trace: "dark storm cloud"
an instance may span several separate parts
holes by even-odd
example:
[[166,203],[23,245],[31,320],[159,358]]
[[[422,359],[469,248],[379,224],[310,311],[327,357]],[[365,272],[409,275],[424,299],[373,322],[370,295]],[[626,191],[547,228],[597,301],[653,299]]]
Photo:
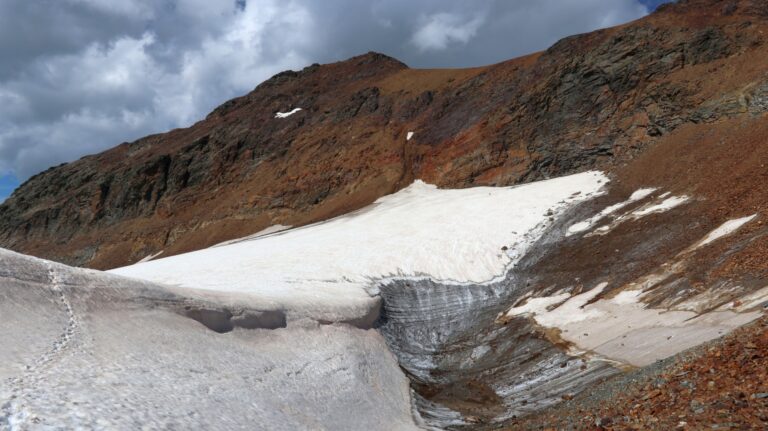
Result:
[[325,41],[321,54],[329,58],[340,58],[349,53],[371,50],[383,51],[398,58],[413,67],[466,67],[493,63],[543,49],[563,37],[625,22],[645,15],[648,9],[635,0],[533,0],[516,1],[494,0],[468,2],[464,0],[425,0],[421,1],[395,0],[368,2],[353,2],[342,0],[329,0],[322,2],[307,2],[313,16],[320,22],[327,24],[319,36]]
[[0,175],[12,174],[22,179],[51,165],[71,160],[150,133],[191,124],[223,101],[246,92],[276,72],[313,63],[335,61],[374,49],[396,57],[414,67],[462,67],[492,63],[545,48],[563,36],[629,21],[647,13],[647,8],[637,0],[390,0],[386,1],[326,0],[2,0],[0,8]]

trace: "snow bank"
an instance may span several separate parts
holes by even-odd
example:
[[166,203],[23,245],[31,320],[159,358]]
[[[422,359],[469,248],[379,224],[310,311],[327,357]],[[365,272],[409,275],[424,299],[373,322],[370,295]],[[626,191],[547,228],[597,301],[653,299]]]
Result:
[[338,325],[323,325],[265,330],[238,328],[226,334],[216,333],[180,312],[187,307],[208,301],[185,289],[186,296],[175,295],[165,287],[95,271],[73,268],[0,249],[0,341],[0,430],[77,429],[131,430],[136,428],[157,430],[176,429],[355,430],[418,430],[413,419],[408,381],[379,332]]
[[302,110],[302,108],[294,108],[294,109],[288,112],[278,112],[275,114],[275,118],[286,118]]
[[276,308],[343,308],[371,300],[366,290],[379,279],[394,276],[427,276],[439,281],[465,283],[482,283],[501,277],[539,236],[545,227],[567,207],[596,195],[608,180],[601,172],[588,172],[515,187],[496,188],[482,187],[457,190],[442,190],[419,181],[396,193],[382,198],[369,207],[351,215],[273,235],[260,237],[113,270],[117,274],[178,286],[224,292],[241,292],[256,295]]

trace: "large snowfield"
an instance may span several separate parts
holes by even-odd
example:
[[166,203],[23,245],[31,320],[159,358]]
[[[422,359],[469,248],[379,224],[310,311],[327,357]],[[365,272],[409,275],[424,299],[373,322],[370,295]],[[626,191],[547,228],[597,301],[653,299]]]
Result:
[[247,293],[274,307],[306,313],[352,313],[346,318],[360,318],[371,298],[368,292],[379,282],[390,277],[423,276],[450,283],[484,283],[503,277],[507,271],[553,220],[556,215],[572,205],[595,196],[608,181],[601,172],[588,172],[515,187],[482,187],[454,190],[442,190],[419,181],[396,193],[382,198],[369,207],[325,222],[185,254],[141,263],[111,271],[117,274],[175,286],[224,292]]

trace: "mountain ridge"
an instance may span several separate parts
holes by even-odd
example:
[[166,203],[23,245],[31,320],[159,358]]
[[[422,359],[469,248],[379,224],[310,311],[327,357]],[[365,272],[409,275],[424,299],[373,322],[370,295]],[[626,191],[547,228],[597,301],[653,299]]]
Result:
[[[104,269],[129,264],[161,251],[165,257],[248,235],[274,224],[299,226],[358,209],[419,179],[445,187],[515,184],[597,168],[610,171],[621,167],[683,125],[696,125],[703,130],[726,118],[760,115],[768,109],[768,83],[758,58],[764,50],[765,2],[693,0],[666,5],[648,17],[621,26],[566,38],[547,50],[489,66],[467,69],[419,70],[379,53],[368,53],[345,61],[279,73],[246,95],[227,101],[191,127],[149,136],[47,171],[30,178],[0,208],[0,246],[74,265]],[[275,114],[296,108],[303,109],[287,118],[275,118]]]

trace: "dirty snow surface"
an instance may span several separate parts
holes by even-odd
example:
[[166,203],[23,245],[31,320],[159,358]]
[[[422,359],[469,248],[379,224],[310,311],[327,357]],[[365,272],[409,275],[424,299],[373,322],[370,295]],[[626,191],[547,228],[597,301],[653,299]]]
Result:
[[0,249],[0,430],[75,429],[163,430],[168,429],[285,430],[415,430],[407,381],[379,333],[347,325],[298,325],[286,327],[279,317],[254,308],[249,298],[235,295],[215,298],[193,290],[184,292],[100,272],[71,268]]
[[608,180],[601,172],[588,172],[515,187],[482,187],[454,190],[442,190],[419,181],[396,193],[382,198],[363,210],[325,222],[211,248],[116,269],[113,273],[170,285],[222,292],[235,292],[253,295],[270,307],[289,310],[295,314],[325,319],[331,316],[338,320],[371,319],[379,303],[372,303],[370,293],[380,281],[393,277],[425,277],[448,283],[485,283],[501,278],[557,215],[574,204],[597,195]]

